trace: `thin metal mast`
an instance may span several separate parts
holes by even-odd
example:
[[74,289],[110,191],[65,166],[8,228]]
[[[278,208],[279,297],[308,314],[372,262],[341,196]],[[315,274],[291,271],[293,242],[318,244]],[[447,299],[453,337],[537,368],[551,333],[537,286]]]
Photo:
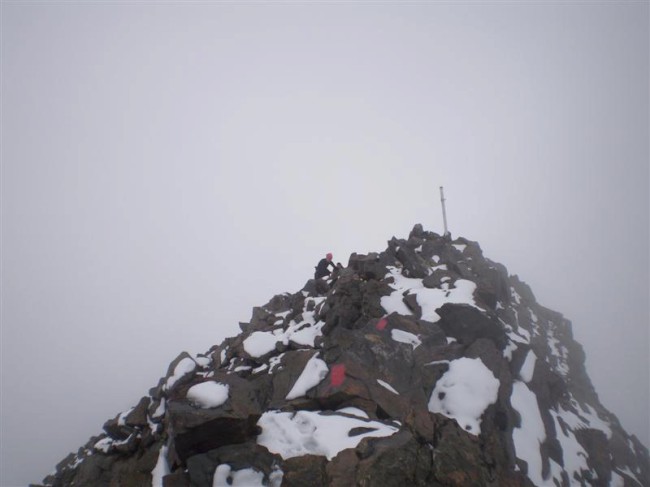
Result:
[[440,186],[440,191],[442,207],[443,216],[444,230],[444,234],[445,236],[449,234],[447,223],[446,211],[445,204],[445,200],[444,195],[443,186]]

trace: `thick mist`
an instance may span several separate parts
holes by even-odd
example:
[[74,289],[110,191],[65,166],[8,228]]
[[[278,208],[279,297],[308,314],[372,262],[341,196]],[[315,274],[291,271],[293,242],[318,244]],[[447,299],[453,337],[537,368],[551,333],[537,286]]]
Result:
[[619,417],[625,429],[649,445],[649,295],[648,6],[647,2],[506,3],[167,3],[2,2],[2,157],[1,486],[40,482],[64,457],[100,432],[104,421],[136,404],[182,350],[198,353],[239,332],[238,324],[275,294],[301,289],[326,251],[345,264],[351,252],[383,251],[390,236],[406,237],[414,222],[442,234],[439,186],[445,186],[450,232],[479,242],[487,258],[500,262],[530,285],[540,304],[564,313],[587,354],[587,370],[604,405]]

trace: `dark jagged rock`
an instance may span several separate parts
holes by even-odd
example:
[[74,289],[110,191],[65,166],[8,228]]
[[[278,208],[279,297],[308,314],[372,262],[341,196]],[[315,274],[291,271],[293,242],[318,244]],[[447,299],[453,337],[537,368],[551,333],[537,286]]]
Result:
[[573,339],[570,322],[560,314],[538,305],[530,288],[516,276],[509,276],[506,268],[485,258],[477,242],[437,235],[416,225],[406,240],[393,237],[384,252],[351,255],[347,266],[326,279],[309,279],[301,291],[276,295],[264,306],[255,307],[249,322],[239,324],[242,332],[196,357],[184,352],[171,363],[166,375],[131,409],[104,423],[104,432],[58,464],[55,473],[43,481],[48,486],[267,486],[501,486],[648,486],[650,471],[647,449],[622,429],[617,419],[601,405],[586,372],[582,347]]
[[484,338],[491,340],[501,350],[506,346],[506,337],[505,330],[498,322],[476,308],[471,306],[447,303],[435,311],[441,318],[439,325],[447,335],[458,340],[461,344],[469,346],[479,339]]

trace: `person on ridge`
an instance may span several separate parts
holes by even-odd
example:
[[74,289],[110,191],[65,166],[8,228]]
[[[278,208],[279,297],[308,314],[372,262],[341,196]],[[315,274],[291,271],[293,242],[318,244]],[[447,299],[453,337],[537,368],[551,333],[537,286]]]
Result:
[[332,261],[333,256],[332,253],[327,253],[325,258],[321,259],[316,267],[315,274],[315,279],[319,279],[326,276],[330,276],[330,271],[327,267],[331,266],[333,270],[337,268]]

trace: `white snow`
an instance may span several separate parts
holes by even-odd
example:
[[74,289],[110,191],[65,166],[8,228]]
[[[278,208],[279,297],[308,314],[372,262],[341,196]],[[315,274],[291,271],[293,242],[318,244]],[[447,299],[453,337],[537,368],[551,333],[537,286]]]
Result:
[[462,253],[464,251],[467,246],[468,245],[462,244],[453,244],[451,245]]
[[[81,457],[77,455],[74,461],[69,467],[70,469],[74,469],[80,464],[81,464],[84,459],[83,456]],[[90,450],[85,450],[85,452],[88,456],[89,455],[93,453],[88,451]]]
[[[300,324],[294,324],[288,328],[284,339],[289,340],[299,345],[314,347],[315,339],[322,334],[321,330],[325,322],[321,322],[307,326],[304,326],[304,321]],[[302,327],[301,330],[297,328]]]
[[506,331],[509,338],[513,341],[519,343],[526,344],[530,344],[530,334],[524,329],[520,327],[518,330],[520,334],[516,333],[509,325],[506,325]]
[[305,395],[308,390],[317,385],[324,379],[329,371],[326,363],[322,360],[318,358],[318,354],[315,354],[306,364],[301,374],[296,381],[293,387],[286,397],[287,400],[294,399]]
[[195,355],[194,360],[200,367],[204,368],[210,365],[211,361],[210,357],[196,356]]
[[497,400],[497,396],[500,383],[479,358],[473,359],[463,357],[450,362],[448,371],[438,380],[430,398],[428,405],[429,411],[442,414],[456,420],[460,426],[470,433],[476,435],[480,434],[480,427],[481,417],[486,408]]
[[512,354],[518,347],[514,341],[513,340],[509,340],[503,352],[503,356],[509,361],[512,359]]
[[[299,411],[294,413],[271,411],[263,414],[257,424],[263,429],[256,442],[286,459],[309,454],[324,456],[330,461],[342,450],[356,447],[363,438],[390,436],[398,431],[396,427],[387,425],[377,421],[372,421],[340,415],[335,413],[325,414],[315,411]],[[350,436],[348,433],[354,428],[369,428],[372,430]]]
[[228,385],[213,381],[209,381],[193,385],[187,392],[187,399],[195,405],[201,408],[212,408],[219,407],[227,401],[229,394],[229,387]]
[[165,398],[161,398],[160,402],[158,406],[152,416],[152,418],[157,418],[163,415],[166,409],[165,402]]
[[447,290],[425,288],[421,279],[409,278],[402,276],[400,270],[395,267],[389,267],[389,273],[386,277],[393,277],[394,281],[390,286],[395,290],[389,296],[381,297],[381,305],[387,313],[396,312],[403,315],[411,315],[412,313],[403,302],[404,293],[415,294],[417,302],[422,310],[422,319],[431,322],[437,322],[441,317],[434,311],[446,303],[467,304],[478,308],[472,296],[477,286],[473,281],[458,279],[454,282],[455,288]]
[[281,487],[284,474],[284,472],[276,465],[271,473],[270,472],[269,479],[269,487]]
[[627,466],[622,467],[618,468],[619,471],[624,474],[635,480],[639,485],[643,485],[638,474],[636,474],[630,470]]
[[167,446],[162,446],[159,451],[157,462],[154,468],[151,473],[152,477],[152,487],[163,487],[163,476],[170,474],[170,468],[166,459],[168,448]]
[[148,426],[153,434],[155,434],[157,433],[159,428],[159,424],[152,421],[151,417],[148,414],[146,418]]
[[377,379],[377,381],[381,386],[385,388],[391,392],[395,394],[399,394],[394,388],[387,383],[381,380]]
[[195,361],[190,358],[186,357],[181,360],[176,366],[172,375],[167,380],[164,387],[165,390],[170,390],[176,382],[182,378],[186,375],[194,371],[197,365]]
[[[562,473],[564,470],[560,465],[553,460],[554,459],[549,458],[550,474],[547,480],[543,487],[557,487],[558,485],[562,485]],[[571,481],[575,482],[575,478],[569,475]],[[573,483],[569,485],[574,485]]]
[[512,352],[518,348],[518,343],[525,344],[530,344],[530,335],[528,331],[521,327],[517,327],[517,332],[515,332],[511,326],[507,324],[502,320],[500,320],[504,327],[506,331],[509,341],[503,353],[504,358],[511,360],[512,358]]
[[125,421],[127,416],[134,410],[134,407],[131,407],[128,411],[122,412],[118,415],[118,419],[117,424],[120,426],[124,426],[126,425]]
[[425,366],[430,365],[447,364],[451,363],[450,362],[449,360],[436,360],[438,361],[433,361],[425,364]]
[[248,468],[235,471],[227,464],[220,464],[215,470],[213,480],[212,487],[263,487],[264,474],[252,468]]
[[109,451],[111,444],[112,446],[113,441],[110,437],[106,437],[96,442],[93,447],[95,449],[103,452],[106,453]]
[[254,374],[262,372],[269,368],[269,365],[267,364],[262,364],[262,365],[252,370],[253,375]]
[[284,352],[279,355],[274,357],[269,358],[269,374],[272,374],[275,368],[278,367],[278,370],[281,370],[283,366],[281,362],[283,357],[285,354]]
[[153,418],[158,418],[164,414],[165,414],[165,397],[161,398],[157,408],[151,416]]
[[529,331],[524,328],[520,326],[519,325],[516,331],[512,330],[514,335],[513,339],[517,339],[515,337],[519,338],[519,341],[523,343],[530,343],[531,337]]
[[561,375],[565,376],[569,374],[569,369],[566,358],[568,355],[568,351],[552,333],[553,332],[549,331],[548,338],[548,344],[551,350],[552,356],[556,358],[557,362],[555,368]]
[[249,337],[244,340],[243,347],[246,353],[253,357],[260,357],[274,350],[277,342],[279,341],[278,337],[271,332],[261,332],[257,331],[252,333]]
[[542,459],[540,451],[540,445],[546,439],[544,425],[540,413],[536,396],[523,381],[514,381],[511,399],[511,405],[521,416],[521,425],[513,430],[513,440],[517,457],[527,462],[528,468],[528,476],[536,486],[546,485],[542,475]]
[[519,373],[520,378],[527,383],[531,381],[533,377],[535,365],[537,358],[533,351],[531,349],[528,353]]
[[411,333],[398,329],[391,329],[391,338],[396,341],[399,342],[411,345],[414,349],[421,344],[420,339],[415,335]]
[[582,416],[586,418],[590,428],[598,429],[604,432],[608,439],[611,439],[612,435],[610,424],[600,418],[597,414],[595,410],[588,405],[586,405],[582,408],[583,410]]
[[612,471],[611,476],[610,487],[624,487],[625,482],[623,477],[619,475],[616,471]]
[[369,418],[368,414],[364,411],[358,408],[352,407],[346,407],[339,409],[336,411],[337,413],[346,414],[359,417],[362,418],[369,419]]
[[601,430],[606,435],[608,439],[612,437],[612,433],[610,425],[598,417],[595,410],[588,405],[581,406],[581,411],[579,414],[559,408],[558,414],[570,428],[574,431],[578,429],[585,429],[589,428]]
[[556,433],[557,438],[561,446],[563,454],[564,467],[570,478],[574,478],[574,474],[580,475],[581,470],[589,470],[586,460],[588,455],[573,433],[570,427],[568,431],[565,432],[561,425],[559,418],[565,419],[566,416],[573,413],[568,413],[560,408],[560,412],[549,411],[555,421]]
[[[315,322],[316,307],[327,298],[323,297],[321,298],[314,298],[308,301],[314,303],[314,311],[309,311],[303,310],[302,319],[299,323],[292,319],[284,331],[282,328],[277,329],[272,332],[254,332],[243,342],[244,350],[252,357],[260,357],[274,350],[278,342],[288,345],[290,341],[296,344],[305,346],[314,347],[316,338],[323,335],[321,330],[325,322]],[[286,316],[287,312],[282,314]]]

